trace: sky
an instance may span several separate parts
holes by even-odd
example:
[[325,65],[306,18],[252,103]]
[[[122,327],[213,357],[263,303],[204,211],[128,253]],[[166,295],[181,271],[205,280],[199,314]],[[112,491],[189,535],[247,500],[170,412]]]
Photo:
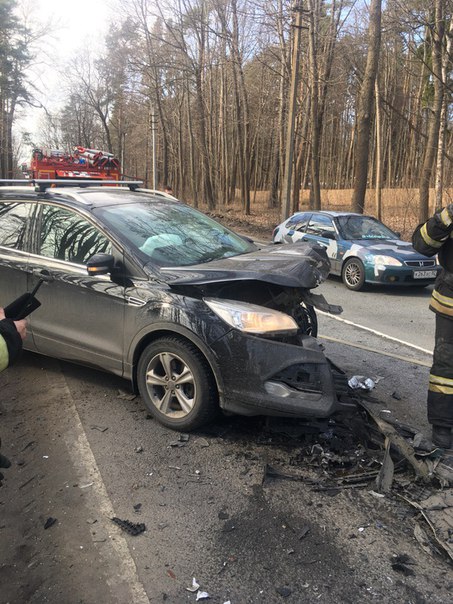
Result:
[[[61,72],[72,58],[89,49],[94,50],[102,48],[102,40],[114,15],[113,2],[108,0],[25,0],[25,4],[31,8],[31,22],[41,25],[48,25],[45,39],[40,42],[41,48],[28,74],[29,81],[33,83],[38,101],[51,111],[61,107],[65,100],[65,94],[61,84]],[[39,123],[44,113],[44,109],[25,109],[17,121],[15,130],[18,136],[25,131],[31,132],[36,142],[39,131]]]

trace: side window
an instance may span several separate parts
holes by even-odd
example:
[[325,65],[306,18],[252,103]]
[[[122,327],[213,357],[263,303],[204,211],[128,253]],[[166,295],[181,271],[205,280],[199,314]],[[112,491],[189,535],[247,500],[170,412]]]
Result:
[[289,219],[285,226],[290,229],[292,229],[303,232],[305,231],[311,215],[308,212],[303,214],[296,214]]
[[330,217],[323,215],[313,215],[310,221],[307,229],[307,233],[313,234],[321,237],[321,233],[325,231],[335,233],[333,223]]
[[0,246],[21,250],[25,250],[25,236],[31,208],[31,203],[26,203],[12,202],[8,203],[2,202],[0,205]]
[[92,255],[101,252],[109,253],[111,249],[110,242],[86,219],[71,211],[53,206],[44,206],[41,215],[40,246],[40,254],[47,257],[63,260],[79,264],[85,264]]

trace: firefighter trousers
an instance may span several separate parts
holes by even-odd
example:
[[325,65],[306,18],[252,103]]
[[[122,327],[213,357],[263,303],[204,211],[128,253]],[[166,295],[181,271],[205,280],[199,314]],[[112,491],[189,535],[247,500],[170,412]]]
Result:
[[446,318],[436,314],[436,321],[435,344],[433,359],[433,363],[429,378],[429,384],[427,404],[428,420],[431,424],[453,428],[453,318]]

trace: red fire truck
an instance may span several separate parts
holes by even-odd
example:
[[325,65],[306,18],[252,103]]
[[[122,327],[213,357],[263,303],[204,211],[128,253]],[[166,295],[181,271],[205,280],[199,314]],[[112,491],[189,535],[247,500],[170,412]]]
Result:
[[28,172],[30,178],[37,179],[78,179],[76,178],[103,180],[120,180],[120,165],[118,159],[113,154],[94,149],[90,149],[78,146],[73,149],[72,153],[58,150],[34,149],[30,166]]

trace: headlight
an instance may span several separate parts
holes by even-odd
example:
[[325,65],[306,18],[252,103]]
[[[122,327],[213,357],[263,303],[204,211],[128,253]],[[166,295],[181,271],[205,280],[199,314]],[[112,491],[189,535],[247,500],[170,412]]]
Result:
[[298,330],[298,326],[294,319],[288,315],[278,311],[260,306],[243,302],[228,300],[204,299],[205,302],[214,313],[232,327],[248,333],[260,334],[278,332],[285,332],[296,333]]
[[402,266],[402,263],[400,261],[393,257],[384,255],[378,255],[374,256],[374,263],[377,265],[398,266]]

